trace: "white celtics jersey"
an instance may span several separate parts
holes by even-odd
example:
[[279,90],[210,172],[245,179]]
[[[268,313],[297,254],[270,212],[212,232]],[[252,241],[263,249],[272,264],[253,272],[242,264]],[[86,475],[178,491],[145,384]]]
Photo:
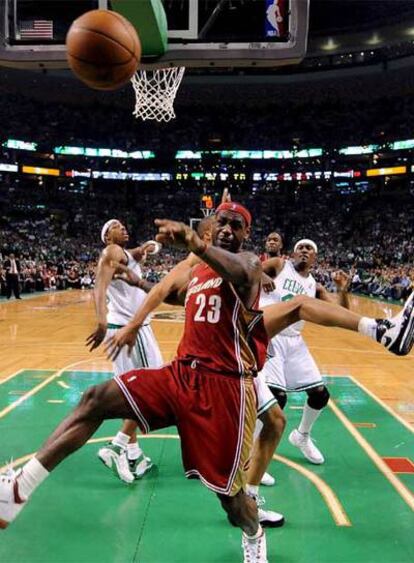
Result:
[[[129,285],[125,282],[120,280],[112,280],[107,290],[107,322],[111,324],[124,326],[130,321],[142,304],[147,294],[141,289]],[[140,265],[134,259],[131,254],[125,251],[128,261],[127,265],[132,271],[140,277],[142,277],[142,271]],[[147,318],[144,324],[150,322]]]
[[[275,278],[274,282],[276,287],[274,291],[268,294],[263,292],[261,296],[260,303],[261,307],[272,304],[289,300],[298,295],[306,295],[310,297],[315,297],[316,293],[316,282],[311,273],[305,278],[296,271],[292,262],[286,259],[285,265],[279,275]],[[291,325],[279,334],[287,336],[298,336],[304,327],[304,320]]]

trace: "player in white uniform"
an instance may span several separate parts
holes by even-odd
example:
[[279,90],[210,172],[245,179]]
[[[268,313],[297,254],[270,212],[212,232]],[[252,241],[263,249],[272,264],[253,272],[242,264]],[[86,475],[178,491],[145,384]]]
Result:
[[[135,312],[145,300],[146,294],[154,285],[143,279],[139,262],[148,252],[156,250],[157,243],[150,242],[129,251],[125,250],[129,237],[125,227],[119,220],[113,219],[105,223],[100,236],[106,247],[99,258],[95,288],[95,301],[98,325],[95,330],[87,339],[87,344],[91,350],[99,346],[104,339],[109,339],[131,320]],[[129,483],[142,477],[152,466],[151,460],[144,455],[138,444],[136,434],[137,422],[130,420],[125,420],[121,429],[110,443],[99,450],[98,455],[103,463],[114,471],[122,481]],[[162,356],[150,325],[150,319],[146,318],[136,336],[135,342],[130,354],[125,348],[113,362],[114,375],[119,375],[134,369],[146,367],[156,368],[162,365]],[[136,278],[137,286],[131,286],[116,278],[114,263],[122,263],[131,270]]]
[[[305,321],[300,321],[288,327],[270,341],[268,353],[269,358],[261,372],[283,410],[287,400],[287,392],[296,391],[305,391],[308,395],[299,427],[290,434],[289,441],[301,450],[303,454],[312,464],[323,464],[324,457],[314,444],[310,436],[313,425],[329,401],[329,393],[322,379],[320,372],[301,334]],[[347,293],[349,278],[344,272],[336,272],[333,278],[338,290],[338,299],[317,283],[310,272],[317,256],[317,245],[309,239],[302,239],[295,244],[292,261],[275,258],[263,263],[264,272],[275,278],[275,291],[261,296],[261,307],[287,301],[298,295],[303,295],[331,302],[337,302],[345,308],[349,308]]]

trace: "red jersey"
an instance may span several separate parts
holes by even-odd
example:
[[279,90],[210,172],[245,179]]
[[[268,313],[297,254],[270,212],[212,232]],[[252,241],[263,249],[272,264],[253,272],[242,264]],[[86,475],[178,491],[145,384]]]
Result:
[[271,257],[265,252],[261,254],[260,253],[259,258],[261,263],[262,263],[268,260]]
[[264,325],[262,312],[257,310],[260,293],[259,291],[252,309],[247,309],[240,299],[231,283],[226,281],[208,265],[201,263],[194,268],[187,291],[185,307],[185,322],[184,333],[178,348],[177,359],[196,360],[209,369],[216,372],[236,374],[241,376],[254,375],[261,370],[265,361],[268,339]]

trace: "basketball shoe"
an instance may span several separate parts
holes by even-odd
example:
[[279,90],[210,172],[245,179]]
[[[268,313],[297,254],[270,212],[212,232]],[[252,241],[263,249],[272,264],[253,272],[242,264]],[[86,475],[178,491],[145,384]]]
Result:
[[16,478],[19,474],[12,469],[10,469],[5,473],[0,475],[0,529],[5,529],[17,516],[26,503],[26,499],[21,497],[18,490],[18,484]]
[[134,477],[135,480],[141,479],[145,474],[151,470],[154,465],[150,458],[146,457],[142,452],[137,459],[133,460],[128,460],[129,468],[130,471]]
[[323,455],[315,445],[309,434],[303,434],[296,429],[291,432],[288,439],[290,443],[301,450],[302,453],[307,460],[314,464],[323,464],[325,460]]
[[122,481],[129,484],[135,480],[134,474],[131,471],[127,457],[126,450],[119,446],[109,443],[99,449],[98,454],[99,459],[110,469],[112,469],[113,473]]
[[266,472],[263,476],[261,480],[261,485],[266,486],[274,486],[276,482],[275,478],[273,476]]
[[244,556],[243,563],[268,563],[267,552],[266,537],[263,529],[261,534],[258,538],[254,539],[250,538],[243,532],[242,539],[242,544]]
[[246,494],[255,501],[258,508],[258,515],[260,524],[264,527],[283,527],[285,520],[283,515],[274,511],[266,510],[263,508],[266,502],[264,497],[259,496],[252,493],[248,491]]
[[396,315],[389,319],[377,319],[376,336],[376,340],[391,352],[397,355],[406,355],[411,351],[414,341],[414,292],[412,292],[405,303],[403,309]]

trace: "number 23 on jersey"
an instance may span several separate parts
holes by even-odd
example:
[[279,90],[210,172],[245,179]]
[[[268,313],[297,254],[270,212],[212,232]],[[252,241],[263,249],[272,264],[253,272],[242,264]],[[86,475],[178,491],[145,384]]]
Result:
[[208,322],[212,324],[218,323],[220,319],[221,306],[222,304],[222,299],[220,295],[211,295],[208,297],[203,293],[199,293],[196,298],[195,303],[198,307],[194,317],[194,321],[199,322]]

